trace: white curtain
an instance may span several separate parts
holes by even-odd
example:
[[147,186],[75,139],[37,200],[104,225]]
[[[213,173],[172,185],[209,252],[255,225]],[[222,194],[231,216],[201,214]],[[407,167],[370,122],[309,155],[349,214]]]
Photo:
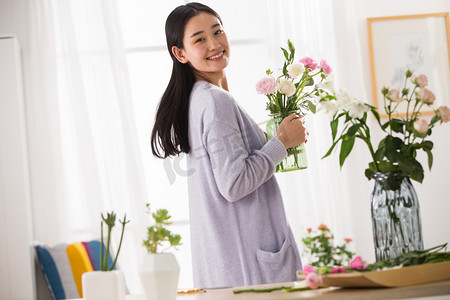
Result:
[[[41,242],[52,244],[84,241],[100,237],[100,214],[112,211],[116,212],[118,220],[126,214],[132,221],[128,224],[118,264],[125,273],[130,292],[140,289],[137,274],[138,258],[146,219],[145,204],[148,200],[148,192],[145,185],[133,113],[126,59],[114,1],[101,0],[91,1],[40,1],[30,1],[31,33],[33,40],[30,49],[30,74],[32,83],[27,109],[30,151],[35,239]],[[117,245],[120,234],[120,224],[116,221],[113,249],[117,249]]]

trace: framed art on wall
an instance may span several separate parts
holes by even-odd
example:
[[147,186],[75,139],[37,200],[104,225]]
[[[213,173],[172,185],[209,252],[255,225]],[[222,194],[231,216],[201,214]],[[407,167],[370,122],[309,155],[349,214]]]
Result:
[[[436,96],[435,107],[442,105],[450,105],[450,42],[449,13],[432,13],[434,14],[411,15],[371,18],[367,19],[373,99],[374,106],[378,107],[381,117],[386,116],[381,91],[383,87],[394,88],[401,91],[405,83],[404,73],[409,69],[416,74],[425,74],[428,78],[428,87]],[[398,109],[401,115],[405,115],[406,107],[400,105]],[[432,114],[431,108],[423,114]]]

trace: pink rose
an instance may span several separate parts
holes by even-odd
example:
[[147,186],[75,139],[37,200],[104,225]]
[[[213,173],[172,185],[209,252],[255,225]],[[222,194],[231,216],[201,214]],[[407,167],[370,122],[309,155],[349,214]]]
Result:
[[299,62],[303,63],[304,66],[311,69],[311,70],[315,70],[316,69],[318,64],[312,58],[308,57],[305,57],[301,59],[300,58]]
[[421,99],[425,104],[433,104],[434,100],[435,102],[435,97],[434,93],[429,90],[425,88],[421,88],[419,92],[416,93],[417,97]]
[[350,268],[354,270],[363,270],[367,268],[368,264],[363,261],[361,256],[356,256],[350,263]]
[[421,88],[424,88],[428,83],[428,79],[426,75],[422,74],[416,76],[414,76],[413,81],[416,84]]
[[414,123],[414,129],[419,132],[422,133],[426,133],[430,128],[427,121],[424,119],[417,119]]
[[333,274],[338,273],[346,273],[347,271],[345,267],[340,266],[338,267],[332,268],[334,269],[330,272]]
[[265,94],[265,95],[273,93],[276,91],[276,81],[274,77],[273,76],[269,76],[263,78],[256,83],[256,89],[257,93],[261,94]]
[[305,281],[305,285],[311,288],[312,289],[317,289],[322,283],[321,277],[318,274],[314,273],[310,273],[306,276]]
[[318,230],[324,231],[328,231],[330,229],[326,226],[328,225],[322,224],[318,226]]
[[317,273],[317,271],[314,266],[308,265],[307,265],[303,267],[303,274],[306,276],[311,273]]
[[353,241],[352,240],[351,238],[350,238],[344,238],[344,241],[348,243]]
[[438,113],[438,114],[441,119],[441,123],[450,121],[450,108],[446,106],[441,106],[437,109]]
[[328,75],[331,74],[332,70],[332,68],[327,64],[326,60],[324,60],[322,59],[320,63],[320,67],[321,67],[324,73]]
[[395,89],[389,89],[389,90],[386,96],[390,101],[395,102],[401,102],[403,100],[400,96],[399,94],[399,90]]
[[308,233],[311,232],[312,228],[307,228],[307,231]]

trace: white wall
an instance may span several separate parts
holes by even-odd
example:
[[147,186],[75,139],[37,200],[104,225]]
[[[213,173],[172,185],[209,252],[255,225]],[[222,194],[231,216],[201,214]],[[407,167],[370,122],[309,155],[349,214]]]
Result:
[[[340,85],[345,87],[360,99],[365,99],[368,103],[373,103],[372,96],[368,39],[366,20],[372,17],[393,16],[445,12],[450,12],[450,1],[444,0],[421,1],[417,0],[382,0],[372,1],[350,0],[337,0],[335,6],[335,21],[339,32],[338,41],[338,64],[336,68],[341,73],[346,70],[345,77],[341,79]],[[450,124],[444,124],[434,129],[431,139],[434,143],[434,165],[431,172],[428,171],[426,157],[422,157],[421,161],[425,170],[425,179],[422,184],[413,181],[421,205],[422,225],[425,249],[445,242],[450,243],[450,220],[449,216],[450,208],[450,195],[448,188],[450,181],[448,174],[450,167]],[[350,178],[349,185],[352,207],[352,228],[357,253],[370,261],[374,260],[374,255],[370,217],[370,194],[373,188],[373,181],[367,181],[363,173],[370,159],[366,146],[360,143],[355,146],[359,151],[352,153],[343,169],[343,173]],[[380,132],[373,132],[373,143],[377,144],[382,137]],[[372,128],[376,128],[377,124],[372,124]],[[353,28],[357,28],[356,33]]]

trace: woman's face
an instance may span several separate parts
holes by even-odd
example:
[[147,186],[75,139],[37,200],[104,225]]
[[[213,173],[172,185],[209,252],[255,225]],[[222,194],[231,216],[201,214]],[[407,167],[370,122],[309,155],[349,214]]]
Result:
[[219,20],[214,16],[205,12],[201,12],[200,14],[190,19],[186,25],[183,39],[184,49],[171,49],[179,61],[183,63],[190,63],[192,67],[198,71],[200,75],[209,78],[224,75],[223,71],[229,62],[229,44],[225,33]]

